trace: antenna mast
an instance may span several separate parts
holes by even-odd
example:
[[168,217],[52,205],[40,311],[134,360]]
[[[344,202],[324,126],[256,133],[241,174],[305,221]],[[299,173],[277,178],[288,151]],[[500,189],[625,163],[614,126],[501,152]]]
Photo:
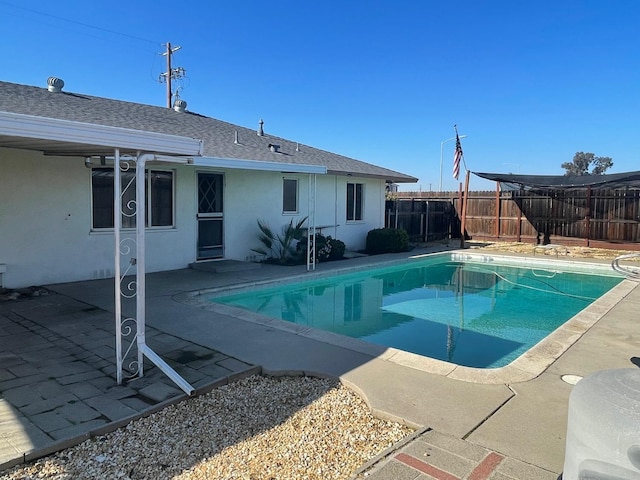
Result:
[[166,51],[160,55],[166,56],[167,62],[167,71],[160,74],[159,81],[167,83],[167,108],[171,108],[172,92],[172,79],[178,79],[183,77],[186,72],[184,68],[180,67],[172,68],[172,64],[171,59],[173,54],[177,51],[181,49],[181,46],[177,46],[172,48],[169,42],[166,45]]

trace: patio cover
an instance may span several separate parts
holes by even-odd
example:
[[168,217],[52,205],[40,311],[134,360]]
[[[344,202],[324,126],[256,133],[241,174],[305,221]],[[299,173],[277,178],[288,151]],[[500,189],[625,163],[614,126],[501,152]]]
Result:
[[[114,155],[114,211],[119,212],[121,203],[121,188],[120,183],[121,155],[123,151],[130,162],[136,166],[136,199],[145,198],[144,166],[146,161],[192,164],[194,157],[202,156],[202,143],[200,139],[138,131],[130,129],[4,112],[0,112],[0,146],[54,153],[60,155],[87,157],[98,155]],[[136,236],[134,248],[123,248],[120,239],[120,215],[114,215],[115,265],[115,309],[117,382],[122,383],[125,359],[133,348],[137,346],[137,358],[128,362],[133,372],[129,376],[143,376],[143,357],[147,357],[187,394],[192,394],[195,390],[148,346],[145,339],[145,306],[146,302],[145,285],[145,209],[136,209]],[[136,314],[123,319],[121,304],[122,296],[136,299]],[[131,295],[123,294],[122,285],[125,275],[134,274],[135,280],[126,282],[130,286],[135,286]],[[122,339],[129,334],[124,332],[135,332],[135,336],[128,348],[123,348]],[[121,262],[128,256],[128,266],[121,272]]]
[[[250,160],[203,157],[203,140],[195,138],[102,125],[6,112],[0,112],[0,147],[41,151],[46,154],[84,157],[87,162],[93,157],[106,156],[114,159],[114,211],[120,211],[122,191],[130,186],[121,185],[119,171],[133,167],[136,171],[135,200],[145,198],[145,164],[151,162],[186,164],[194,166],[225,167],[254,170],[279,171],[284,170],[310,174],[309,209],[309,236],[315,234],[315,175],[326,174],[326,167],[305,164],[291,165],[278,162],[258,162]],[[136,233],[134,246],[123,245],[121,219],[120,215],[114,215],[114,235],[116,351],[117,381],[121,383],[128,367],[127,377],[143,376],[143,357],[148,358],[187,394],[192,394],[195,390],[148,346],[145,339],[146,309],[145,279],[146,275],[145,209],[136,209]],[[136,316],[122,315],[122,298],[136,298]],[[129,336],[129,332],[135,332],[135,337],[128,347],[123,344],[123,338]],[[307,261],[307,269],[315,268],[315,256],[308,253],[307,258],[313,257],[312,266]],[[126,360],[130,353],[137,353],[133,360]],[[135,277],[134,281],[124,281],[130,275]],[[313,236],[308,243],[308,249],[312,248]]]
[[580,176],[566,175],[557,176],[545,175],[528,175],[472,172],[477,176],[489,180],[499,182],[502,190],[506,191],[521,190],[544,189],[566,190],[571,189],[580,189],[589,187],[594,188],[607,188],[611,189],[624,188],[640,189],[640,171],[615,174],[587,175]]

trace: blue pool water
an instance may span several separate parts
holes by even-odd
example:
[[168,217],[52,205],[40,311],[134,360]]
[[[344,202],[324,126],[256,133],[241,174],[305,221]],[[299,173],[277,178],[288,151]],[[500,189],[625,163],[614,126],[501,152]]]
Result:
[[560,271],[555,267],[506,266],[489,263],[464,263],[451,261],[451,256],[439,256],[390,267],[372,269],[289,285],[281,285],[220,297],[211,297],[213,301],[249,310],[267,316],[336,333],[462,365],[480,368],[500,367],[508,364],[621,281],[619,276]]

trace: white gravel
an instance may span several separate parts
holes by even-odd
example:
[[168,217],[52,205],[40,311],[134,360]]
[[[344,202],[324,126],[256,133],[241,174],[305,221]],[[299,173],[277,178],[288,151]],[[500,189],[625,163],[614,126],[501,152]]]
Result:
[[287,479],[346,479],[370,459],[412,432],[405,426],[373,417],[364,401],[354,393],[333,380],[304,377],[273,377],[253,376],[214,390],[206,395],[186,400],[147,417],[133,422],[126,427],[29,464],[20,466],[0,474],[1,480],[32,479],[64,480],[71,479],[175,479],[182,480],[205,479]]

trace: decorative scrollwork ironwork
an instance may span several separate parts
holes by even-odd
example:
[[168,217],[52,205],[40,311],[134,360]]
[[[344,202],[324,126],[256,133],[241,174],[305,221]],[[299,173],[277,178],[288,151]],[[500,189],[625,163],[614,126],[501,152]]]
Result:
[[133,379],[138,377],[139,371],[139,362],[136,360],[132,360],[125,368],[127,373],[124,376],[124,378],[129,379]]
[[[135,187],[135,170],[134,166],[136,162],[133,158],[121,159],[120,166],[120,171],[124,181],[121,188],[120,195],[121,200],[120,205],[121,214],[126,218],[132,219],[136,217],[138,203],[137,203]],[[134,225],[126,225],[130,227]]]
[[[137,158],[128,155],[120,157],[118,173],[120,181],[119,201],[116,207],[116,215],[120,215],[121,220],[119,228],[131,228],[136,226],[139,205],[144,209],[144,199],[137,199],[136,178],[136,172]],[[119,326],[119,337],[117,341],[117,349],[120,355],[118,359],[119,369],[119,382],[123,378],[128,379],[137,378],[142,372],[138,349],[138,320],[134,317],[131,316],[121,319]],[[119,260],[121,268],[119,272],[119,291],[117,312],[120,312],[121,298],[132,299],[138,295],[137,241],[137,237],[120,238],[120,230],[117,231]]]
[[128,343],[125,348],[121,358],[122,364],[125,365],[125,373],[124,377],[130,379],[135,377],[138,375],[139,363],[137,359],[131,359],[127,362],[127,357],[130,357],[133,348],[137,341],[137,322],[135,318],[131,317],[126,317],[121,322],[121,338]]
[[135,251],[137,241],[133,238],[125,238],[120,241],[119,250],[121,256],[127,256],[133,254]]

